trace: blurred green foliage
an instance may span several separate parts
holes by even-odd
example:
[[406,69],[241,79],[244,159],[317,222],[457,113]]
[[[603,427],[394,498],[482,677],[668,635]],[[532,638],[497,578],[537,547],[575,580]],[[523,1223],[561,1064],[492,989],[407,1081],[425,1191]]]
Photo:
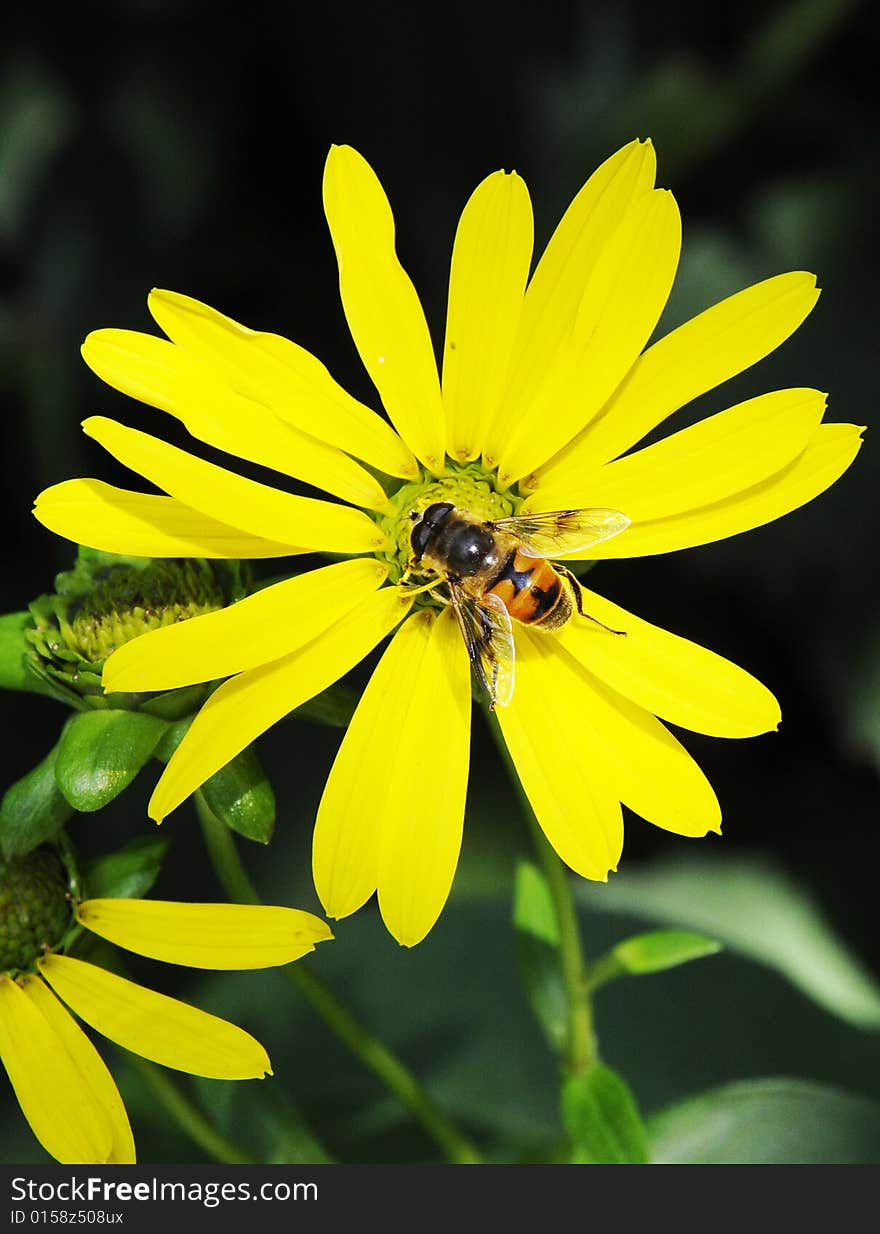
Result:
[[[100,386],[78,359],[83,334],[104,324],[148,329],[143,297],[156,284],[205,298],[241,321],[287,334],[316,352],[358,397],[372,397],[342,323],[333,255],[320,210],[320,168],[331,141],[356,144],[379,169],[396,210],[400,254],[419,288],[436,336],[441,328],[448,258],[458,212],[476,182],[495,167],[517,167],[531,187],[541,240],[596,162],[634,135],[655,138],[661,179],[681,201],[686,235],[680,273],[661,331],[747,283],[792,267],[815,270],[825,291],[810,321],[781,351],[676,417],[676,426],[768,388],[808,384],[831,391],[830,417],[871,425],[874,400],[875,12],[854,0],[752,0],[732,5],[567,2],[540,12],[494,0],[476,7],[457,0],[427,9],[382,4],[346,10],[276,2],[232,9],[198,0],[130,0],[8,15],[0,98],[0,254],[9,290],[0,305],[5,544],[0,611],[21,610],[70,561],[70,549],[30,519],[31,499],[42,486],[82,473],[127,485],[132,479],[78,432],[83,416],[100,411],[182,441],[178,426]],[[747,743],[685,739],[715,784],[726,815],[723,841],[684,842],[630,818],[621,875],[584,893],[584,931],[592,958],[657,925],[701,932],[725,944],[720,956],[602,988],[596,1013],[604,1063],[626,1079],[648,1121],[649,1149],[662,1160],[880,1161],[880,1062],[877,924],[880,579],[872,564],[880,467],[871,434],[852,474],[812,506],[759,532],[685,554],[602,566],[591,584],[646,617],[727,654],[767,682],[783,702],[782,731]],[[556,1067],[520,982],[523,932],[510,929],[514,871],[529,845],[487,734],[477,731],[463,860],[450,906],[429,938],[412,952],[395,947],[370,908],[336,928],[337,941],[309,960],[419,1075],[439,1102],[498,1160],[545,1152],[561,1133]],[[267,1043],[276,1072],[270,1097],[260,1085],[192,1084],[198,1099],[228,1128],[253,1122],[255,1148],[315,1161],[314,1135],[336,1159],[432,1160],[436,1150],[272,973],[178,979],[178,994],[248,1026]],[[278,824],[269,850],[248,846],[248,864],[265,899],[317,909],[309,878],[311,822],[341,731],[293,717],[259,744],[277,799]],[[51,699],[5,696],[3,790],[45,756],[68,713]],[[85,860],[156,836],[144,810],[157,767],[150,763],[120,799],[74,826]],[[191,812],[181,809],[162,829],[171,851],[155,887],[162,897],[216,898]],[[125,1058],[116,1065],[145,1161],[197,1160]],[[0,1090],[0,1159],[24,1163],[43,1159],[5,1087]],[[325,706],[330,725],[348,713],[343,693]],[[698,1094],[724,1086],[710,1104]]]

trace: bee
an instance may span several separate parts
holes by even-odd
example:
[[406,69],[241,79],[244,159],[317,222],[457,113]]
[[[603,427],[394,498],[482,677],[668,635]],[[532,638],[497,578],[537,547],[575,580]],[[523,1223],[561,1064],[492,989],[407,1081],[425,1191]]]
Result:
[[410,538],[412,555],[407,574],[416,569],[437,576],[416,591],[429,591],[445,582],[475,674],[487,692],[491,709],[510,703],[515,681],[515,649],[511,619],[538,631],[553,631],[563,626],[575,611],[612,634],[620,634],[583,611],[579,582],[566,565],[548,559],[588,548],[620,533],[631,523],[628,517],[617,510],[597,508],[566,510],[485,521],[448,502],[437,502],[410,516],[414,524]]

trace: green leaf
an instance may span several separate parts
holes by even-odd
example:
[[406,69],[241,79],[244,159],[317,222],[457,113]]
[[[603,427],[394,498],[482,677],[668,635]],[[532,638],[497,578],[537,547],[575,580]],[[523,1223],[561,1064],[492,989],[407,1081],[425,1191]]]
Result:
[[200,790],[211,811],[231,829],[248,839],[267,844],[272,836],[275,820],[275,803],[273,790],[253,749],[248,747],[207,780]]
[[58,748],[57,744],[39,764],[7,790],[0,804],[0,851],[7,857],[24,855],[45,841],[54,838],[74,811],[58,789],[55,771]]
[[513,920],[516,928],[554,947],[558,946],[560,939],[558,920],[550,889],[541,871],[532,862],[522,861],[517,866],[515,876]]
[[141,898],[151,889],[160,871],[161,865],[168,847],[168,840],[157,835],[138,836],[116,852],[99,857],[85,868],[84,875],[85,893],[90,898]]
[[862,1028],[880,1029],[880,986],[834,930],[813,898],[780,870],[762,860],[737,858],[726,853],[721,861],[704,857],[660,863],[641,869],[630,867],[601,889],[581,888],[577,895],[591,909],[623,913],[702,932],[720,941],[726,948],[776,970],[821,1006],[849,1023]]
[[643,933],[620,942],[591,965],[589,988],[594,990],[615,978],[628,975],[643,975],[659,972],[719,952],[722,948],[719,942],[696,933],[676,930],[665,930]]
[[771,1078],[738,1082],[706,1092],[662,1111],[649,1120],[648,1131],[652,1160],[659,1164],[863,1164],[880,1162],[880,1105],[829,1086],[797,1079]]
[[621,1077],[605,1065],[597,1064],[584,1074],[568,1077],[563,1084],[562,1097],[563,1121],[572,1144],[572,1164],[643,1164],[649,1161],[645,1129],[632,1093]]
[[333,1161],[324,1145],[320,1143],[291,1099],[281,1088],[262,1085],[248,1087],[234,1084],[221,1084],[196,1077],[193,1082],[200,1104],[217,1128],[247,1146],[259,1161],[271,1164],[319,1164]]
[[153,754],[167,727],[167,721],[143,713],[112,710],[99,710],[82,713],[73,718],[66,727],[59,744],[56,771],[58,786],[65,797],[75,809],[86,812],[98,810],[112,800],[125,789]]
[[291,715],[311,720],[332,727],[344,728],[348,726],[353,716],[359,701],[359,695],[352,689],[340,683],[336,683],[297,708]]
[[519,862],[515,875],[513,913],[517,969],[531,1007],[553,1051],[560,1054],[565,1045],[568,1029],[568,1011],[566,990],[558,951],[559,928],[551,893],[542,873],[533,863]]
[[33,624],[27,611],[0,614],[0,688],[19,691],[34,690],[37,684],[27,668],[26,653],[28,645],[24,635],[24,629]]

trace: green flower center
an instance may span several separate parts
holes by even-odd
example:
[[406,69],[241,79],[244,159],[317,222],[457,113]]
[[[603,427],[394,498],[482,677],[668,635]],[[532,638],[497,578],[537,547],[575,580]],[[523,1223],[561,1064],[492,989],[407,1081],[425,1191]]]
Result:
[[0,859],[0,972],[34,971],[36,961],[47,948],[57,948],[73,922],[68,873],[56,849],[47,844],[21,858]]
[[[406,571],[412,557],[411,536],[415,520],[413,516],[419,514],[435,502],[450,502],[456,507],[486,521],[514,516],[524,499],[509,490],[499,490],[496,486],[497,472],[487,473],[479,463],[459,464],[447,459],[446,474],[440,477],[426,477],[404,485],[389,498],[394,510],[378,520],[392,545],[378,556],[389,565],[389,580],[396,584]],[[412,575],[413,583],[425,577],[415,570]]]
[[88,662],[99,663],[105,660],[119,647],[146,632],[224,607],[226,599],[212,572],[204,563],[190,561],[169,563],[159,561],[143,569],[120,569],[113,572],[90,592],[66,631],[68,647]]

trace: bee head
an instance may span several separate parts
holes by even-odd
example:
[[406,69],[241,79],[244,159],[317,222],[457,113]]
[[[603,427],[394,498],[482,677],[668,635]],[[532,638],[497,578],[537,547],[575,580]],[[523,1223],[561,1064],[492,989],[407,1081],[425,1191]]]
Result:
[[437,530],[446,520],[454,508],[453,504],[446,502],[439,502],[428,506],[420,515],[414,511],[410,516],[415,523],[411,535],[411,544],[414,560],[419,561]]

